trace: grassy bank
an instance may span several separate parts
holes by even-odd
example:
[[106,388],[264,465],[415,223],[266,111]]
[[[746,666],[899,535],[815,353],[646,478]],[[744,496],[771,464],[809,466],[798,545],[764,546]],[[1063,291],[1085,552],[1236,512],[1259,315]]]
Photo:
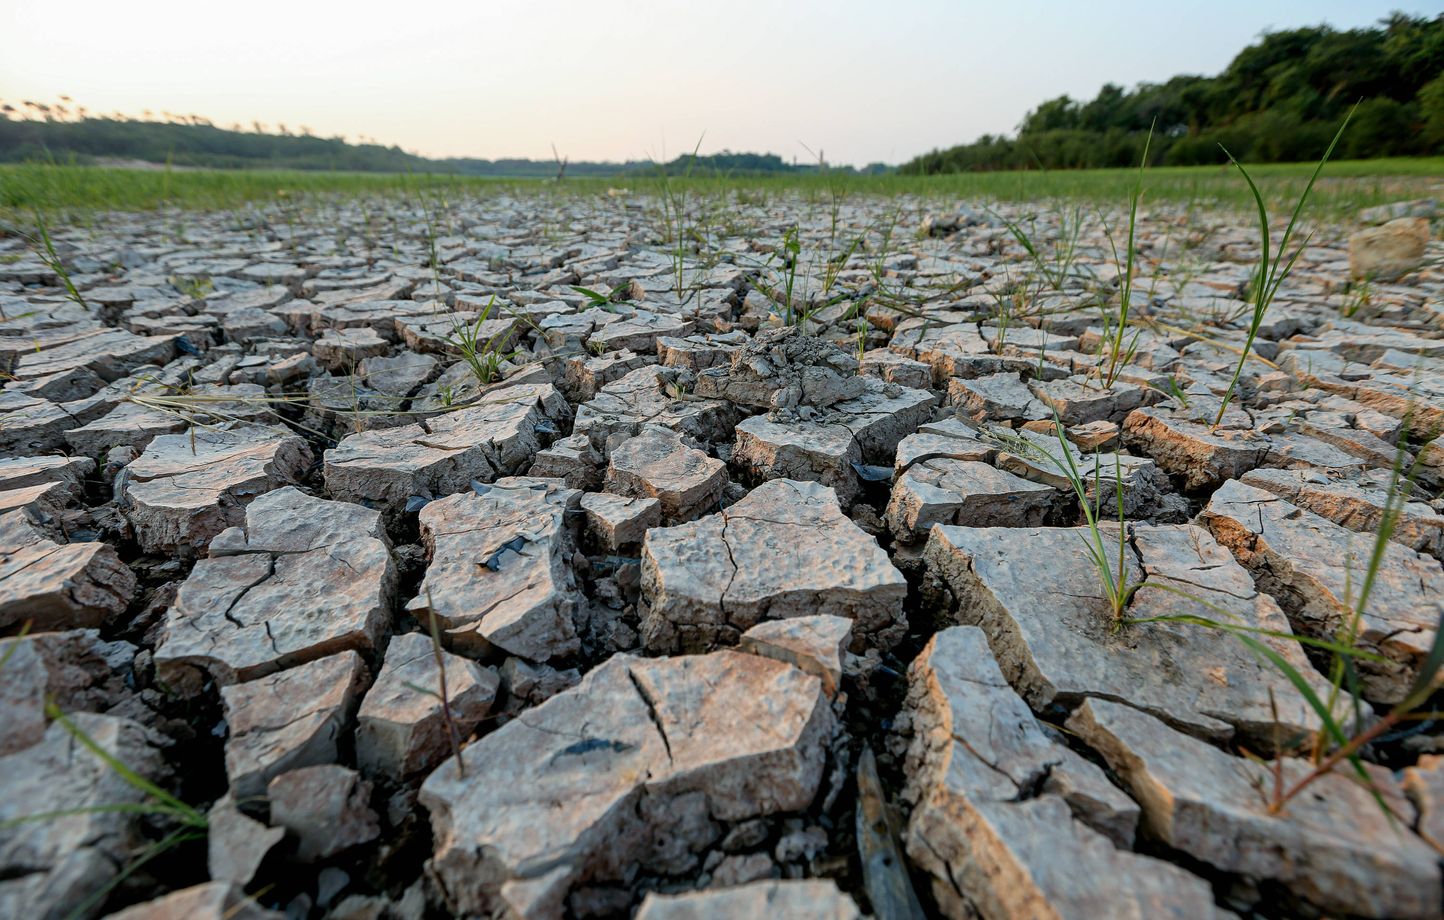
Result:
[[[425,190],[451,198],[531,190],[596,195],[617,187],[645,193],[659,189],[657,176],[569,179],[560,184],[541,180],[507,180],[442,175],[294,171],[142,169],[38,164],[0,166],[0,216],[14,219],[36,208],[49,212],[178,209],[211,210],[319,196],[413,196]],[[840,174],[671,178],[674,187],[681,182],[703,195],[783,193],[901,196],[957,201],[1062,199],[1098,203],[1124,202],[1136,171],[1110,170],[986,172],[933,176],[861,176]],[[1329,165],[1314,194],[1313,205],[1321,215],[1343,216],[1358,208],[1413,197],[1437,195],[1444,186],[1444,158],[1338,161]],[[1227,166],[1152,168],[1145,175],[1145,200],[1241,209],[1252,204],[1244,181]],[[1314,164],[1263,164],[1249,168],[1269,198],[1292,199],[1300,193]]]

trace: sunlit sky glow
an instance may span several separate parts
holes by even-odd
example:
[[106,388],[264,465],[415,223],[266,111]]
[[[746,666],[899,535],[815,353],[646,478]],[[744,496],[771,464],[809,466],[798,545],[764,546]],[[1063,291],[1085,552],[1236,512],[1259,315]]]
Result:
[[[1104,82],[1160,81],[1179,73],[1215,73],[1263,30],[1326,23],[1342,28],[1370,25],[1402,4],[1369,0],[1073,2],[1069,0],[896,0],[890,3],[726,0],[706,4],[655,0],[563,0],[516,2],[251,0],[239,3],[155,0],[0,0],[0,99],[52,102],[63,93],[94,112],[199,114],[221,125],[261,123],[354,140],[363,136],[428,156],[551,157],[551,143],[572,160],[660,159],[690,150],[705,131],[702,152],[733,149],[810,159],[806,146],[838,163],[898,162],[932,148],[1011,131],[1032,105],[1061,93],[1090,98]],[[1432,15],[1438,10],[1402,5],[1406,11]]]

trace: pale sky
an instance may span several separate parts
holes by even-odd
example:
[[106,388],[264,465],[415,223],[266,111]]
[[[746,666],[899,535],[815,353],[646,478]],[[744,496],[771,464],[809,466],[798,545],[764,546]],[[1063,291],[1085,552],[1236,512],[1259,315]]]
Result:
[[513,2],[426,0],[240,0],[0,0],[0,99],[52,102],[63,93],[94,112],[203,114],[218,124],[307,126],[318,135],[367,136],[423,155],[551,158],[551,143],[572,160],[662,159],[691,149],[704,132],[703,152],[731,149],[810,159],[804,144],[836,163],[900,162],[927,150],[1013,130],[1027,109],[1054,95],[1090,98],[1104,82],[1160,81],[1179,73],[1214,74],[1262,31],[1325,22],[1340,28],[1370,25],[1394,8],[1435,15],[1416,0],[1306,0],[897,0],[893,2],[588,0]]

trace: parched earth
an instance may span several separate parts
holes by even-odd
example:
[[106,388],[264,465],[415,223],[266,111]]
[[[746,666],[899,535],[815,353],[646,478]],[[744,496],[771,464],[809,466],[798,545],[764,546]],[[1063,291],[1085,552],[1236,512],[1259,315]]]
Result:
[[[1398,464],[1413,477],[1358,625],[1361,726],[1410,694],[1444,616],[1444,445],[1444,279],[1422,201],[1316,230],[1263,321],[1230,406],[1216,419],[1246,335],[1258,242],[1243,218],[1159,206],[1142,216],[1129,326],[1116,361],[1110,350],[1121,273],[1097,216],[1074,235],[1060,207],[948,208],[912,200],[712,199],[669,227],[656,200],[622,194],[292,205],[216,214],[105,215],[53,235],[80,298],[19,238],[0,239],[0,916],[417,920],[424,917],[856,918],[1444,917],[1444,734],[1435,721],[1406,722],[1364,749],[1374,792],[1340,769],[1276,812],[1269,791],[1308,775],[1307,742],[1322,726],[1297,684],[1327,698],[1329,659],[1298,639],[1330,641],[1353,617]],[[1100,508],[1106,561],[1134,590],[1125,617],[1196,619],[1114,622],[1072,485],[1050,461],[1067,450]],[[1198,619],[1251,631],[1268,655]],[[1037,259],[1021,248],[1006,220],[1032,234]]]

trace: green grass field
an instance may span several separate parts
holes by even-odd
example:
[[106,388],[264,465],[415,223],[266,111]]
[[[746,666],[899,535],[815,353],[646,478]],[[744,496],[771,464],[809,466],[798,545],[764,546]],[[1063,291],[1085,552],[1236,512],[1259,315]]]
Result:
[[[658,176],[569,179],[561,182],[414,174],[241,170],[137,169],[40,164],[0,165],[0,220],[26,222],[34,208],[61,216],[75,212],[229,208],[319,197],[387,196],[407,199],[424,190],[454,198],[510,192],[599,194],[616,187],[643,193],[659,189]],[[1137,173],[1130,169],[969,173],[929,177],[832,174],[670,178],[701,194],[767,194],[913,196],[924,199],[963,201],[1069,200],[1099,204],[1124,202]],[[1437,195],[1444,186],[1444,158],[1341,161],[1328,164],[1310,205],[1319,216],[1343,216],[1360,207],[1415,197]],[[1145,200],[1242,210],[1251,205],[1246,184],[1230,166],[1150,168],[1145,175]],[[1314,164],[1304,163],[1249,166],[1268,198],[1292,201],[1301,191]]]

